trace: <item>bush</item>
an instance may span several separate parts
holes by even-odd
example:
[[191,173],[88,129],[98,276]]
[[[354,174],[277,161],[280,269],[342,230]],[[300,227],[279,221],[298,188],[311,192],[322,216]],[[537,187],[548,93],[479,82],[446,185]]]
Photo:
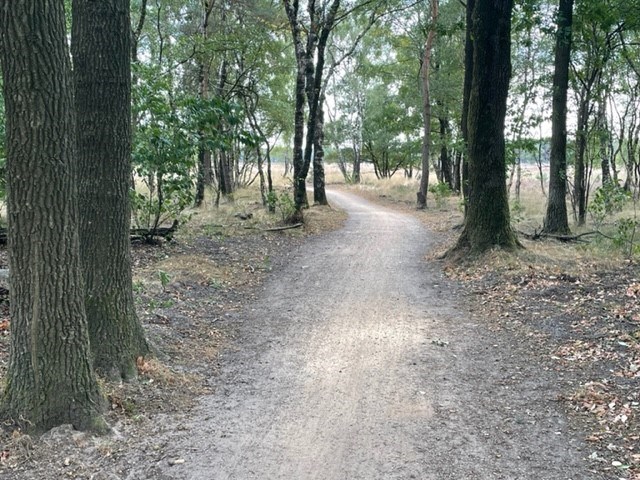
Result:
[[441,182],[437,182],[439,183],[429,186],[428,190],[433,196],[436,203],[436,207],[441,209],[446,206],[446,198],[450,197],[453,193],[451,189],[447,183]]
[[631,198],[631,194],[616,183],[611,181],[604,184],[595,191],[594,197],[589,206],[589,210],[592,216],[596,228],[600,228],[606,219],[613,214],[621,211]]
[[283,192],[279,194],[274,191],[272,191],[267,194],[267,203],[270,211],[273,211],[279,213],[284,224],[290,223],[290,221],[296,211],[295,203],[288,192]]

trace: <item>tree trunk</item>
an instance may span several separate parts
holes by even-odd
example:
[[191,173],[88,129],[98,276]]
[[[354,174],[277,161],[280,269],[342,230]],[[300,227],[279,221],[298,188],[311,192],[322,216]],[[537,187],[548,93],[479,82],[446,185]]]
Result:
[[455,152],[454,170],[453,175],[453,190],[458,193],[461,193],[461,172],[462,156],[462,152],[459,150]]
[[443,177],[443,181],[453,190],[453,184],[451,163],[446,141],[449,127],[449,123],[447,118],[441,117],[439,118],[440,130],[440,139],[441,143],[440,160],[441,169]]
[[504,125],[511,67],[510,58],[510,35],[512,0],[477,1],[473,13],[473,77],[469,101],[468,122],[468,166],[470,190],[469,203],[463,231],[455,250],[482,252],[494,246],[513,248],[519,245],[510,225],[510,217],[505,178],[506,165],[505,160]]
[[85,299],[94,367],[100,374],[113,378],[131,379],[137,375],[136,358],[148,354],[148,349],[141,324],[136,314],[132,289],[130,242],[129,236],[131,212],[129,182],[131,167],[131,112],[129,0],[113,0],[107,1],[73,0],[72,50],[74,66],[76,119],[77,126],[78,183],[80,214],[80,246],[86,293]]
[[[212,184],[212,172],[211,153],[204,145],[204,132],[198,132],[199,143],[197,168],[196,191],[194,202],[196,207],[201,206],[204,202],[206,186]],[[208,97],[210,71],[204,59],[200,58],[198,62],[198,79],[199,87],[198,96],[201,101],[205,101]],[[202,5],[204,9],[202,24],[200,29],[203,43],[206,43],[208,36],[209,19],[213,8],[214,0],[204,0]]]
[[576,132],[575,167],[574,178],[574,197],[575,207],[578,225],[584,225],[586,221],[586,164],[585,160],[587,145],[587,133],[590,101],[588,92],[583,89],[580,100],[578,110],[578,118]]
[[234,191],[233,176],[232,169],[233,171],[233,160],[226,151],[222,151],[218,152],[217,169],[216,175],[218,179],[218,191],[223,195],[227,196],[232,195]]
[[601,163],[602,181],[602,186],[610,182],[611,182],[611,172],[608,149],[609,147],[609,137],[608,126],[606,116],[606,108],[604,102],[601,98],[598,104],[598,129],[599,151]]
[[[337,11],[340,5],[340,0],[333,0],[328,13],[324,19],[315,18],[320,12],[312,12],[315,2],[311,0],[309,10],[311,17],[311,28],[308,34],[306,69],[306,91],[309,108],[309,115],[307,121],[307,136],[304,155],[305,170],[308,172],[313,150],[314,180],[314,202],[323,205],[328,205],[325,190],[324,167],[322,163],[324,156],[324,151],[317,152],[317,147],[322,150],[324,115],[322,104],[324,100],[323,74],[324,70],[326,48],[329,36],[334,26]],[[315,25],[321,26],[318,32],[314,30]]]
[[318,108],[316,123],[316,131],[314,143],[314,159],[313,163],[314,187],[314,203],[318,205],[329,205],[326,195],[325,184],[324,161],[324,151],[323,147],[324,137],[324,110],[322,102],[324,101],[324,95]]
[[431,6],[432,24],[427,34],[427,38],[425,44],[420,72],[422,95],[422,108],[423,126],[422,147],[421,152],[422,156],[421,161],[422,172],[419,189],[417,193],[417,209],[425,209],[427,206],[427,194],[429,182],[429,170],[431,131],[430,125],[431,121],[430,89],[429,80],[432,48],[436,33],[436,26],[438,15],[438,0],[431,0]]
[[461,114],[461,131],[464,144],[463,150],[464,154],[462,159],[461,174],[461,185],[464,202],[464,212],[465,218],[467,213],[470,190],[468,178],[469,174],[468,163],[469,155],[468,148],[468,124],[469,102],[471,94],[471,89],[473,77],[473,37],[472,33],[473,11],[475,7],[475,0],[467,0],[466,5],[466,22],[465,37],[464,60],[463,104]]
[[301,38],[301,29],[298,17],[299,0],[284,0],[286,10],[293,38],[297,65],[295,88],[294,133],[293,151],[292,155],[293,173],[294,201],[296,211],[290,220],[293,224],[303,222],[303,216],[302,209],[307,205],[306,186],[306,173],[304,169],[304,158],[303,153],[304,129],[305,83],[306,59]]
[[572,31],[573,0],[560,0],[557,21],[555,61],[553,83],[552,116],[552,130],[550,164],[549,194],[543,230],[547,233],[567,235],[569,230],[566,202],[567,174],[566,146],[567,142],[567,97],[569,74]]
[[352,179],[352,183],[357,184],[361,183],[361,147],[354,142],[353,150],[354,158],[353,162]]
[[86,319],[78,231],[77,173],[75,159],[75,124],[71,67],[67,48],[64,3],[56,0],[22,0],[4,4],[0,10],[0,35],[6,119],[10,281],[11,349],[4,393],[5,418],[21,419],[36,429],[43,430],[68,422],[80,429],[105,429],[106,425],[99,414],[103,403],[91,364],[88,329]]
[[[202,206],[205,198],[206,186],[211,184],[212,178],[212,171],[211,152],[206,149],[201,145],[198,150],[198,161],[197,166],[198,168],[196,186],[196,191],[194,201],[194,205],[198,207]],[[198,134],[202,139],[202,133]]]

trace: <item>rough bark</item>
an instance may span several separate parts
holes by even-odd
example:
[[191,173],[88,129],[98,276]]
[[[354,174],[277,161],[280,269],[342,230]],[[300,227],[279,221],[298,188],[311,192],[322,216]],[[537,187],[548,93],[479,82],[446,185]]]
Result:
[[113,378],[129,379],[137,375],[136,358],[148,354],[148,349],[141,324],[136,314],[132,289],[130,238],[130,222],[131,214],[129,177],[131,170],[131,110],[130,33],[129,0],[73,0],[72,52],[74,65],[75,101],[77,128],[78,182],[80,214],[80,248],[85,285],[85,300],[94,367],[100,374]]
[[511,228],[505,176],[506,167],[505,158],[504,124],[511,67],[510,58],[510,35],[512,0],[477,1],[473,13],[473,77],[469,101],[468,122],[468,168],[470,192],[467,212],[463,231],[455,249],[476,252],[482,252],[495,246],[513,248],[520,244]]
[[431,66],[431,59],[432,49],[436,33],[436,24],[438,16],[438,0],[431,0],[431,5],[432,25],[428,32],[421,61],[420,80],[421,78],[423,130],[421,156],[421,166],[422,172],[419,189],[417,193],[417,209],[425,209],[427,206],[427,194],[429,183],[429,170],[431,135],[431,116],[430,89],[429,78]]
[[91,364],[79,246],[75,153],[75,125],[71,69],[66,40],[64,4],[55,0],[17,0],[0,4],[0,38],[6,114],[11,328],[11,350],[4,394],[5,414],[11,418],[25,421],[37,429],[46,429],[69,422],[79,429],[102,429],[106,426],[100,415],[102,400]]
[[572,33],[573,0],[560,0],[556,23],[557,23],[555,57],[553,83],[552,114],[552,131],[550,161],[549,194],[544,224],[544,233],[566,234],[570,232],[568,220],[566,200],[567,188],[567,164],[566,155],[567,133],[567,101]]

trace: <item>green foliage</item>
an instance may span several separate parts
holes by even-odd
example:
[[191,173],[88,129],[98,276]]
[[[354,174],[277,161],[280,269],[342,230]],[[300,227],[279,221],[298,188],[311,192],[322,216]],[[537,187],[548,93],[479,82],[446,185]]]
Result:
[[438,182],[438,183],[430,185],[428,189],[430,193],[432,193],[434,199],[436,203],[436,207],[440,209],[444,208],[446,205],[446,199],[450,197],[453,193],[451,189],[447,183],[443,182]]
[[640,221],[636,218],[623,218],[616,221],[616,230],[612,240],[613,244],[622,250],[628,258],[630,258],[640,253],[640,244],[636,244],[636,235]]
[[525,218],[525,210],[524,206],[521,202],[516,200],[516,201],[511,202],[510,207],[510,211],[511,221],[516,224],[522,222]]
[[158,273],[159,279],[161,283],[163,290],[167,287],[171,280],[171,276],[167,272],[160,270]]
[[242,128],[242,112],[239,106],[218,98],[204,100],[193,96],[174,96],[170,78],[163,76],[154,66],[136,65],[136,75],[139,80],[133,93],[134,105],[134,116],[138,123],[135,133],[132,158],[135,177],[143,186],[133,193],[132,204],[136,226],[153,231],[165,222],[182,219],[184,210],[194,201],[194,173],[199,149],[218,151],[231,149],[237,143],[253,146],[255,139]]
[[283,192],[279,194],[275,191],[272,191],[267,194],[267,204],[270,211],[278,212],[284,224],[287,224],[296,212],[295,202],[288,192]]
[[164,222],[178,218],[182,211],[191,204],[193,197],[193,184],[191,171],[195,166],[198,142],[194,132],[189,124],[184,111],[172,95],[170,82],[153,67],[138,65],[136,73],[139,80],[133,91],[134,107],[134,116],[138,121],[133,142],[132,162],[135,178],[146,187],[133,192],[132,205],[136,227],[154,230]]
[[[593,200],[589,206],[589,210],[592,216],[596,228],[601,229],[606,219],[616,213],[621,212],[632,199],[632,194],[614,182],[608,182],[596,190]],[[613,246],[623,251],[628,258],[632,258],[635,255],[640,254],[640,244],[637,243],[637,231],[640,224],[636,213],[630,217],[618,218],[614,223],[613,233],[603,236],[612,242]]]
[[631,194],[614,182],[607,182],[596,190],[592,201],[589,207],[592,217],[597,228],[601,226],[608,217],[615,213],[620,212],[631,198]]

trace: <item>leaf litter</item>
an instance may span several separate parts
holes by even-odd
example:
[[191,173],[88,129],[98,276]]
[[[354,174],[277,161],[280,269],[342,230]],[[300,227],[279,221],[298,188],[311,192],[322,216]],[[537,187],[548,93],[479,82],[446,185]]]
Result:
[[576,421],[581,422],[588,433],[585,439],[593,450],[588,458],[595,468],[617,479],[640,480],[640,266],[627,261],[605,266],[587,260],[574,252],[571,262],[553,256],[555,245],[545,252],[545,246],[526,244],[528,251],[517,254],[495,251],[483,258],[463,265],[449,265],[445,267],[448,274],[466,283],[479,305],[493,321],[496,329],[511,331],[526,338],[535,345],[546,368],[556,372],[565,384],[564,393],[558,400],[564,403],[568,412]]

